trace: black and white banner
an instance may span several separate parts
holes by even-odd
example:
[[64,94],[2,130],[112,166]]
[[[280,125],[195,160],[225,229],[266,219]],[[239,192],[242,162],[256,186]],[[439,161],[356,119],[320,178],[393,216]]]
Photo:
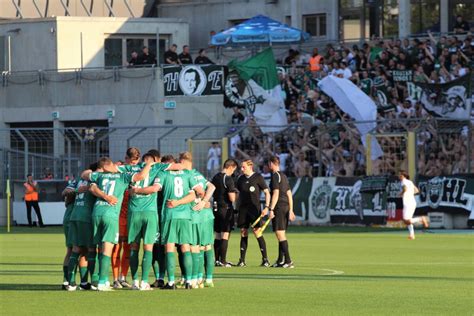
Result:
[[444,84],[432,84],[416,83],[418,89],[416,89],[413,93],[418,100],[420,100],[424,108],[431,114],[438,117],[453,119],[470,119],[471,110],[472,96],[470,88],[470,73],[460,78]]
[[189,65],[185,66],[174,66],[164,67],[163,70],[164,96],[195,96],[216,95],[223,94],[224,80],[224,67],[215,65],[202,66],[194,65]]

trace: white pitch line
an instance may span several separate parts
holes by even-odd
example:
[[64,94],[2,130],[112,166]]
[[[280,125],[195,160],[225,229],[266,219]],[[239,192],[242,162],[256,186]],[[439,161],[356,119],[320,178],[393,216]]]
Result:
[[320,270],[330,272],[326,274],[321,274],[324,275],[328,276],[333,275],[340,275],[344,274],[344,271],[335,270],[331,269],[327,269],[317,268],[317,270]]

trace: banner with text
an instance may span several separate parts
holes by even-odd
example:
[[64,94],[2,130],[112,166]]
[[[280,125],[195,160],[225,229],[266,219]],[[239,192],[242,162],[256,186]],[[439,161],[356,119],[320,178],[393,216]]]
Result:
[[[397,177],[393,176],[387,178],[385,187],[380,190],[374,190],[381,187],[373,181],[381,182],[383,180],[372,177],[361,178],[349,177],[289,178],[291,188],[293,193],[294,211],[298,222],[317,225],[345,223],[370,225],[371,224],[385,224],[389,222],[400,222],[402,218],[403,203],[400,196],[401,190],[401,184]],[[417,202],[416,213],[421,214],[432,212],[463,213],[470,212],[470,218],[474,220],[474,174],[467,175],[456,175],[444,177],[428,177],[420,176],[418,184],[421,193],[416,196]]]
[[216,95],[223,94],[224,80],[224,67],[215,65],[200,66],[196,65],[190,65],[186,66],[172,66],[163,68],[164,96],[197,96]]

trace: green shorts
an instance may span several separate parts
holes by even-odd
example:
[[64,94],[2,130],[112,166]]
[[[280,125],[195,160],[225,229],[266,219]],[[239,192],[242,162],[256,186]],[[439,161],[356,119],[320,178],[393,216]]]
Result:
[[93,241],[94,245],[99,245],[104,242],[109,242],[117,245],[119,237],[119,221],[118,217],[108,216],[92,216],[93,224]]
[[69,238],[70,223],[68,220],[66,223],[66,220],[63,224],[63,230],[65,238],[65,246],[69,248],[74,246]]
[[214,243],[214,220],[209,220],[211,221],[208,221],[192,225],[192,235],[193,239],[191,244],[194,245],[198,245],[203,246],[210,245]]
[[93,239],[93,230],[92,223],[85,222],[79,221],[71,221],[69,225],[69,240],[72,242],[73,246],[84,247],[89,247],[89,248],[94,246]]
[[178,244],[191,244],[193,240],[192,235],[192,225],[190,219],[172,219],[163,223],[162,240],[163,244],[173,243]]
[[128,243],[135,243],[140,244],[141,239],[143,238],[143,244],[153,244],[159,238],[158,225],[158,217],[156,212],[129,212],[128,215],[127,228],[128,226]]

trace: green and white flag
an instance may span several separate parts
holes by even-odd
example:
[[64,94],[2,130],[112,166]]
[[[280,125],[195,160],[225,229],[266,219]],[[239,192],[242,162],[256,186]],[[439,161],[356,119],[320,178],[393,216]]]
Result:
[[[287,125],[287,120],[283,95],[277,73],[276,65],[272,48],[268,48],[258,54],[244,61],[239,61],[233,60],[228,64],[229,72],[226,85],[226,102],[230,102],[238,106],[245,106],[255,118],[256,122],[261,128],[263,132],[270,132],[283,130]],[[238,82],[245,82],[245,89],[238,89]]]

